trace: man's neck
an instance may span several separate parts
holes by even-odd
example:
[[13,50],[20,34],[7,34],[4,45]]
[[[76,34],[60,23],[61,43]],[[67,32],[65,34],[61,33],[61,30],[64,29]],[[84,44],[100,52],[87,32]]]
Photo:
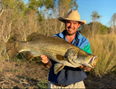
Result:
[[66,35],[66,37],[69,43],[73,43],[72,42],[74,39],[76,34],[72,34],[74,35]]

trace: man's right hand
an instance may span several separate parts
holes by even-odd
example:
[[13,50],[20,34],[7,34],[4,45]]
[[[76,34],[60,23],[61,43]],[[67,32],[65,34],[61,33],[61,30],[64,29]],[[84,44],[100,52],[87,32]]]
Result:
[[44,55],[40,55],[41,61],[45,64],[46,64],[50,61],[49,60],[48,56]]
[[50,68],[52,65],[51,61],[49,60],[48,56],[44,55],[40,55],[41,60],[45,67]]

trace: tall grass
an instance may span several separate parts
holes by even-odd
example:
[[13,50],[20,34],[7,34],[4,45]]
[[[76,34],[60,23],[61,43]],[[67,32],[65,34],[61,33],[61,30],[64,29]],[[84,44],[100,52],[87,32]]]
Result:
[[116,40],[115,42],[116,38],[116,35],[114,34],[107,34],[105,35],[97,35],[94,37],[88,37],[89,41],[90,41],[92,53],[98,56],[98,58],[99,58],[95,68],[93,72],[92,73],[99,76],[102,76],[106,74],[115,74],[116,72]]

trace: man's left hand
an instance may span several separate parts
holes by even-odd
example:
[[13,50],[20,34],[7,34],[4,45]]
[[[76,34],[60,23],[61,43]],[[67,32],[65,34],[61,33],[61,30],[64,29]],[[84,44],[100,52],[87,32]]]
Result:
[[91,70],[91,68],[83,65],[79,66],[79,68],[80,68],[86,72],[92,71]]

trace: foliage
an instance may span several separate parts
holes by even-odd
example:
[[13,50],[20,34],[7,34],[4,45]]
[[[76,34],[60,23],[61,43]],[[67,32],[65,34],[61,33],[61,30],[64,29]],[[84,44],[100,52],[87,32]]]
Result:
[[115,28],[116,22],[116,14],[115,12],[111,18],[110,24],[111,24],[112,29],[112,33],[115,33],[116,29],[115,31],[116,26]]
[[53,8],[54,8],[54,0],[42,0],[44,1],[43,4],[45,7],[46,5],[46,9]]
[[[96,20],[100,19],[101,16],[97,13],[99,12],[93,11],[91,17],[92,17],[92,21],[95,22],[96,22]],[[92,30],[91,28],[92,32],[92,36],[94,36],[96,32],[95,33],[96,27],[97,25],[93,23],[92,26]]]
[[99,29],[98,33],[101,34],[107,34],[107,26],[101,24],[101,23],[99,24],[98,25],[98,29]]
[[19,11],[20,13],[20,11],[24,11],[27,7],[26,6],[22,0],[15,0],[17,1],[13,0],[1,0],[1,9],[9,9],[13,10],[11,9]]
[[[60,16],[64,16],[67,12],[68,10],[72,8],[77,9],[78,7],[77,2],[76,4],[76,0],[58,0],[59,10]],[[64,14],[61,14],[62,13]]]
[[95,21],[101,17],[98,13],[99,12],[93,11],[91,16],[93,21]]
[[42,5],[41,1],[35,0],[29,0],[29,6],[28,4],[29,9],[36,10],[37,12],[38,8],[39,7]]
[[[90,23],[83,26],[82,27],[81,31],[82,30],[81,32],[86,35],[91,35],[92,33],[92,29],[94,29],[94,32],[97,34],[107,34],[108,27],[104,25],[99,22],[90,22]],[[94,28],[92,28],[93,24],[95,25]]]
[[92,34],[91,30],[91,26],[90,28],[88,24],[84,25],[83,25],[80,31],[83,35],[87,37],[88,36]]

